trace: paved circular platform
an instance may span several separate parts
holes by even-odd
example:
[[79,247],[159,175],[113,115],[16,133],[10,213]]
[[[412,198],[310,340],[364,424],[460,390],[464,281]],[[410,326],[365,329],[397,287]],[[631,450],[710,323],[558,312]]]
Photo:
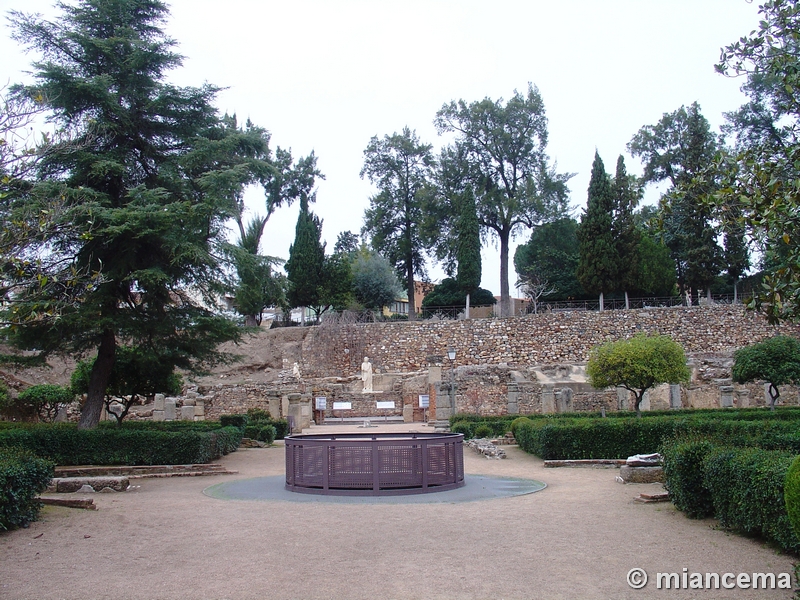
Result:
[[285,476],[279,475],[226,482],[210,486],[203,491],[204,495],[223,500],[242,500],[362,504],[415,504],[468,502],[503,498],[534,493],[545,488],[546,484],[536,480],[476,475],[465,475],[465,485],[457,489],[431,493],[384,496],[341,496],[308,494],[292,492],[285,489]]

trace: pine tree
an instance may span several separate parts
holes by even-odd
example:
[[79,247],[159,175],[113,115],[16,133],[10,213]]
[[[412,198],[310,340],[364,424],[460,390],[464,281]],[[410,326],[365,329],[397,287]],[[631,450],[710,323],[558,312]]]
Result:
[[218,89],[208,84],[200,88],[178,87],[166,81],[168,72],[182,62],[162,28],[168,13],[165,4],[157,0],[86,0],[59,4],[63,16],[51,23],[36,15],[10,14],[15,38],[44,57],[33,65],[35,82],[21,92],[47,99],[51,120],[71,136],[49,150],[38,165],[38,179],[13,209],[28,212],[47,207],[50,198],[60,198],[64,207],[58,218],[64,227],[54,227],[46,237],[32,236],[23,252],[55,256],[78,272],[99,274],[81,302],[63,304],[58,294],[43,298],[33,287],[4,312],[16,345],[44,352],[82,353],[97,349],[79,425],[90,428],[98,422],[119,342],[160,351],[162,358],[178,368],[198,368],[225,357],[216,350],[220,342],[240,336],[235,323],[210,311],[222,286],[220,258],[225,222],[235,215],[244,184],[264,181],[276,170],[269,157],[268,136],[256,127],[239,128],[232,119],[221,118],[211,104]]
[[587,208],[582,218],[578,233],[580,257],[577,273],[578,280],[587,292],[599,294],[601,312],[604,308],[604,294],[615,291],[619,280],[619,256],[612,229],[614,204],[611,185],[600,156],[596,151],[593,164],[588,193]]

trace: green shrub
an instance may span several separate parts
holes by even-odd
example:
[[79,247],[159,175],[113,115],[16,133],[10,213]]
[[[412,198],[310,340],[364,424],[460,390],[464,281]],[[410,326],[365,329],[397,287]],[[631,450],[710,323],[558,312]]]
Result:
[[248,415],[244,414],[233,414],[229,415],[220,415],[220,423],[223,427],[228,426],[232,426],[242,428],[246,427],[249,421]]
[[271,424],[263,422],[258,422],[254,424],[248,424],[244,429],[244,437],[271,444],[276,439],[277,431],[276,427]]
[[41,384],[32,386],[19,393],[17,400],[17,405],[38,414],[40,418],[46,422],[53,422],[58,413],[61,408],[69,404],[74,400],[75,396],[69,388],[51,384]]
[[665,486],[669,493],[670,499],[675,506],[691,518],[704,518],[714,515],[714,508],[711,493],[705,486],[704,479],[704,458],[716,447],[709,440],[699,439],[692,440],[685,439],[664,444],[659,450],[663,457],[663,464],[665,479]]
[[247,411],[247,415],[250,422],[265,421],[271,421],[271,416],[269,412],[263,409],[259,408],[249,408]]
[[788,470],[784,484],[784,498],[788,516],[796,536],[800,539],[800,456],[797,456],[792,463],[790,469]]
[[0,530],[7,530],[19,527],[25,527],[30,522],[36,520],[42,504],[36,500],[36,496],[46,489],[54,474],[54,466],[52,462],[37,457],[27,451],[13,448],[0,448]]
[[451,425],[450,429],[452,433],[459,433],[463,434],[465,439],[470,439],[474,437],[473,432],[473,424],[464,421],[460,421]]
[[510,430],[514,438],[518,437],[517,436],[517,428],[521,423],[531,421],[526,417],[517,417],[511,422],[510,426]]
[[722,525],[748,535],[760,536],[776,544],[784,550],[796,553],[800,550],[800,541],[793,530],[787,511],[784,496],[784,485],[793,457],[785,452],[763,450],[759,448],[741,448],[721,447],[710,451],[704,462],[704,484],[711,494],[715,516]]
[[493,433],[492,428],[488,424],[484,423],[480,423],[475,427],[474,432],[474,438],[487,438],[492,437]]
[[276,435],[275,439],[284,439],[289,433],[289,427],[287,419],[273,420],[271,424],[276,430]]

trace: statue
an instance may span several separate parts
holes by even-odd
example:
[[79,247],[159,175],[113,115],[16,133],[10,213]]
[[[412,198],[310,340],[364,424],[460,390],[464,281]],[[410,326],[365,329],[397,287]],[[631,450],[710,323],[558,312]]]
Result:
[[369,393],[373,391],[373,376],[372,365],[369,361],[369,357],[364,357],[363,361],[361,365],[361,378],[363,382],[363,393]]
[[300,375],[300,370],[298,362],[294,362],[292,371],[293,373],[293,377],[298,378],[299,380],[301,373]]

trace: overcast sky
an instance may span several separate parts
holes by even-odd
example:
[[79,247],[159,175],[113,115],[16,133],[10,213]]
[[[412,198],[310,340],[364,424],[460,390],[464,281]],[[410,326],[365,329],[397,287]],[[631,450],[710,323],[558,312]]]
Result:
[[[296,157],[315,151],[326,179],[319,182],[314,210],[323,220],[323,234],[330,252],[340,230],[359,231],[373,188],[359,176],[368,139],[410,128],[437,149],[448,140],[438,137],[432,122],[439,107],[452,100],[508,99],[515,89],[525,93],[529,81],[539,87],[549,120],[549,153],[561,172],[576,173],[569,185],[576,217],[584,206],[595,148],[611,173],[626,144],[641,126],[656,123],[663,114],[697,101],[715,130],[723,122],[722,113],[742,105],[741,80],[727,79],[713,71],[722,47],[757,28],[758,4],[740,0],[497,0],[491,3],[460,0],[392,1],[337,1],[173,0],[167,31],[178,43],[178,51],[186,57],[183,67],[171,73],[171,81],[184,86],[207,82],[227,88],[218,96],[218,108],[254,122],[272,132],[272,146],[290,147]],[[262,253],[286,258],[294,234],[297,206],[280,209],[268,222]],[[21,82],[34,55],[25,55],[10,37],[5,21],[0,40],[0,81]],[[495,247],[484,247],[482,286],[499,295],[499,256]],[[53,2],[40,0],[0,0],[2,13],[15,9],[55,17]],[[263,197],[256,191],[248,195],[248,207],[263,214]],[[629,172],[641,173],[640,164],[625,154]],[[431,278],[438,281],[444,274],[434,267]],[[645,199],[653,203],[659,195],[653,190]]]

